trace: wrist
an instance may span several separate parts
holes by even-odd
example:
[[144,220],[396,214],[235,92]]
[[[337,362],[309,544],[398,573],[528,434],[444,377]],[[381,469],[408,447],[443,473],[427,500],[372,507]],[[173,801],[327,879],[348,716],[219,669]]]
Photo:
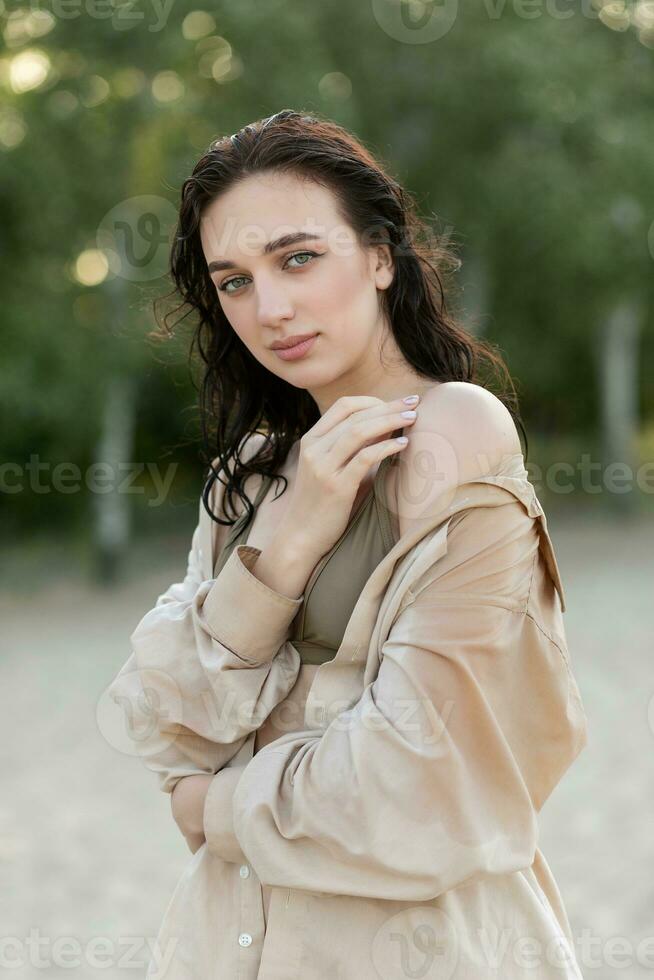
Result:
[[264,584],[275,591],[295,600],[301,598],[315,563],[306,544],[299,535],[294,535],[278,532],[260,553],[251,570],[254,575]]

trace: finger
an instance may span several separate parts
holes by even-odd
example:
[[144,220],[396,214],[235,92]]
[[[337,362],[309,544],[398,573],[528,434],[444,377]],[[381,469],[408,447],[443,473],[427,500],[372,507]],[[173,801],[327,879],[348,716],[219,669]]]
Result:
[[335,401],[323,414],[310,430],[312,439],[318,439],[331,431],[356,412],[384,404],[380,399],[370,396],[343,396]]

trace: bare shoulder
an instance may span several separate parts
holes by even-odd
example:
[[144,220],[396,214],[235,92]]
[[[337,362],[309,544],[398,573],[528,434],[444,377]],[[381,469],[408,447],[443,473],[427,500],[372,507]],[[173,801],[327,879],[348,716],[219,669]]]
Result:
[[428,430],[451,436],[462,463],[470,456],[486,458],[490,464],[499,463],[505,454],[521,453],[520,439],[512,415],[502,401],[488,389],[474,383],[454,381],[436,385],[425,394],[420,404],[420,419],[415,420]]
[[498,397],[481,386],[466,382],[445,382],[432,387],[421,397],[416,421],[405,431],[409,438],[409,445],[401,452],[397,492],[397,507],[401,533],[410,529],[414,520],[428,520],[438,511],[447,506],[448,500],[459,485],[479,477],[496,473],[507,456],[522,453],[519,436],[510,412]]

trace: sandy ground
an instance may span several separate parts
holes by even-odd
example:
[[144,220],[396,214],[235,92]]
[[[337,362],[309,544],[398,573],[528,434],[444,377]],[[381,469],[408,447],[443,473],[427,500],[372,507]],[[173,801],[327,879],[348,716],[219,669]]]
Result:
[[[87,584],[65,552],[57,551],[35,569],[18,562],[13,579],[6,566],[0,604],[2,619],[1,654],[3,790],[0,805],[1,922],[4,942],[0,969],[15,977],[142,977],[147,956],[146,940],[154,940],[177,879],[191,856],[171,817],[169,799],[143,764],[109,745],[99,729],[96,713],[97,700],[129,655],[128,638],[134,626],[168,584],[181,578],[191,533],[133,552],[124,584],[109,590]],[[573,665],[589,719],[590,742],[548,801],[540,817],[541,847],[564,896],[585,978],[630,980],[654,974],[654,937],[654,917],[654,840],[651,832],[654,789],[651,764],[654,723],[652,640],[654,522],[644,517],[625,525],[597,515],[563,522],[548,518],[569,604],[565,619]],[[9,970],[11,961],[25,965]]]

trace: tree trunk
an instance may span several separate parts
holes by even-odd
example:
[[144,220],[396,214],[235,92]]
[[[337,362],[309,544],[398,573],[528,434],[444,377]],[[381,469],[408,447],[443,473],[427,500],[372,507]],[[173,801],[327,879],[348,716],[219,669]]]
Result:
[[489,315],[488,303],[489,291],[489,275],[488,264],[485,256],[471,251],[464,259],[461,270],[464,314],[464,325],[474,336],[482,336],[486,331],[487,320]]
[[133,383],[123,376],[113,376],[108,382],[103,414],[101,435],[98,443],[96,457],[97,461],[107,465],[107,490],[101,493],[96,492],[93,497],[95,556],[97,579],[104,584],[116,581],[126,551],[130,531],[129,494],[120,485],[129,481],[126,467],[132,455],[136,397]]
[[[633,297],[616,304],[603,324],[600,357],[600,384],[603,466],[603,484],[610,505],[615,513],[631,514],[637,509],[639,492],[636,477],[639,461],[637,451],[638,417],[638,348],[642,317],[641,307]],[[627,464],[632,474],[632,480],[622,479],[617,469],[618,478],[612,488],[612,472],[606,468],[615,462]],[[629,485],[631,489],[618,492],[615,488]]]

